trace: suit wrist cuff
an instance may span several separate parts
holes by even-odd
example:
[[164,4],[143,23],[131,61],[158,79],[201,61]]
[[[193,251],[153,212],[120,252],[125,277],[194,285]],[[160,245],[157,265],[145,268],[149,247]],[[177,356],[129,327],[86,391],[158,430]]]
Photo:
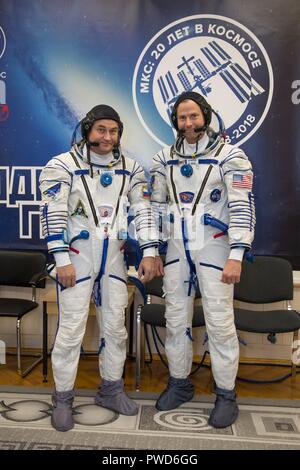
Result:
[[55,259],[56,266],[59,267],[71,264],[70,255],[69,257],[69,252],[56,252],[58,253],[53,253],[53,255]]
[[149,247],[151,248],[147,248],[143,250],[143,258],[146,257],[155,257],[156,255],[156,248],[154,247]]
[[235,249],[231,249],[228,260],[229,259],[235,260],[239,261],[242,261],[243,259],[245,249],[243,248],[233,248]]

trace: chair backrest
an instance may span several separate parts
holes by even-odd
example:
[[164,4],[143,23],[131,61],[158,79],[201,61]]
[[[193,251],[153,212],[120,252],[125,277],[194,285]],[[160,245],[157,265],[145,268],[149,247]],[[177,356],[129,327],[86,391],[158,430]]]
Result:
[[162,298],[164,294],[163,289],[163,278],[161,277],[157,277],[153,279],[145,285],[146,294],[156,296]]
[[[149,282],[145,284],[146,293],[147,295],[151,295],[159,297],[163,297],[164,294],[163,289],[163,278],[161,277],[156,277]],[[198,286],[197,286],[195,294],[195,298],[197,299],[201,298],[201,294]]]
[[234,298],[241,301],[255,304],[264,303],[270,303],[280,301],[293,299],[293,276],[291,264],[285,259],[269,256],[255,256],[253,263],[246,261],[243,262],[241,279],[240,283],[235,284],[234,294]]
[[[46,255],[40,252],[16,251],[0,250],[0,285],[24,287],[32,287],[29,283],[33,276],[44,271],[46,263]],[[45,280],[39,281],[38,287],[45,287]]]

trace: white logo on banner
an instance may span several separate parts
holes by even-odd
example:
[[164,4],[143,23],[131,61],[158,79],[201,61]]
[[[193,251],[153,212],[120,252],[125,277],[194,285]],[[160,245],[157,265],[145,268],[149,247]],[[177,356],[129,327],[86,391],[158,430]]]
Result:
[[39,215],[39,209],[41,198],[39,187],[39,177],[43,167],[34,166],[30,167],[24,166],[0,166],[0,204],[4,204],[7,209],[17,209],[19,216],[19,230],[18,237],[21,239],[32,239],[34,233],[35,227],[39,227],[39,237],[43,239]]
[[[7,104],[6,103],[6,85],[4,79],[6,79],[6,72],[2,71],[0,71],[0,121],[4,121],[7,119],[9,112],[9,108]],[[6,39],[5,34],[1,26],[0,27],[0,60],[3,55],[5,51],[6,47]]]
[[178,20],[159,31],[148,43],[138,59],[133,76],[133,98],[136,111],[142,124],[149,134],[159,143],[163,145],[172,143],[174,136],[170,123],[170,116],[173,105],[179,95],[185,91],[195,91],[203,95],[216,111],[218,111],[224,120],[229,142],[235,145],[246,141],[256,132],[265,118],[271,103],[273,92],[273,72],[269,57],[263,45],[251,31],[238,22],[226,17],[214,15],[196,15]]
[[6,47],[6,39],[4,31],[0,25],[0,58],[2,57],[5,51]]
[[291,86],[295,91],[292,93],[291,98],[293,104],[296,105],[300,104],[300,80],[294,80]]

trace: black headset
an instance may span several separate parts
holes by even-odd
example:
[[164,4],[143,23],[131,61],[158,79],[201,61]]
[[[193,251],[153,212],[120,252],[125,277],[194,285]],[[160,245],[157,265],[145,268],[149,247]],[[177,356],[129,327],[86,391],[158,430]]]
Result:
[[171,115],[171,122],[174,128],[178,131],[177,113],[177,109],[180,103],[185,100],[191,100],[197,103],[204,115],[205,120],[205,124],[202,129],[203,131],[207,129],[211,121],[212,115],[212,108],[202,95],[195,92],[189,91],[181,94],[177,99],[173,107]]
[[90,111],[87,114],[80,122],[81,128],[81,132],[83,139],[88,140],[88,135],[91,130],[93,125],[97,120],[104,119],[108,119],[116,121],[118,123],[119,133],[119,139],[121,138],[123,131],[123,124],[121,121],[119,116],[116,111],[112,108],[106,105],[99,105],[94,108]]

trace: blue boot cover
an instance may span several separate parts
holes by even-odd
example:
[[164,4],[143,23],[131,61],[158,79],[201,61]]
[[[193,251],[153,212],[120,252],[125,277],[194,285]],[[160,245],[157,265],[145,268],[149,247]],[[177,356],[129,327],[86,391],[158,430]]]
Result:
[[214,409],[212,411],[208,421],[208,424],[216,428],[225,428],[229,426],[234,423],[238,416],[239,411],[238,406],[236,400],[236,395],[235,390],[227,390],[216,387],[216,392],[217,396]]
[[168,383],[167,388],[163,392],[158,399],[156,403],[156,408],[161,411],[174,409],[186,402],[191,400],[194,395],[194,386],[189,378],[181,379],[170,377]]

